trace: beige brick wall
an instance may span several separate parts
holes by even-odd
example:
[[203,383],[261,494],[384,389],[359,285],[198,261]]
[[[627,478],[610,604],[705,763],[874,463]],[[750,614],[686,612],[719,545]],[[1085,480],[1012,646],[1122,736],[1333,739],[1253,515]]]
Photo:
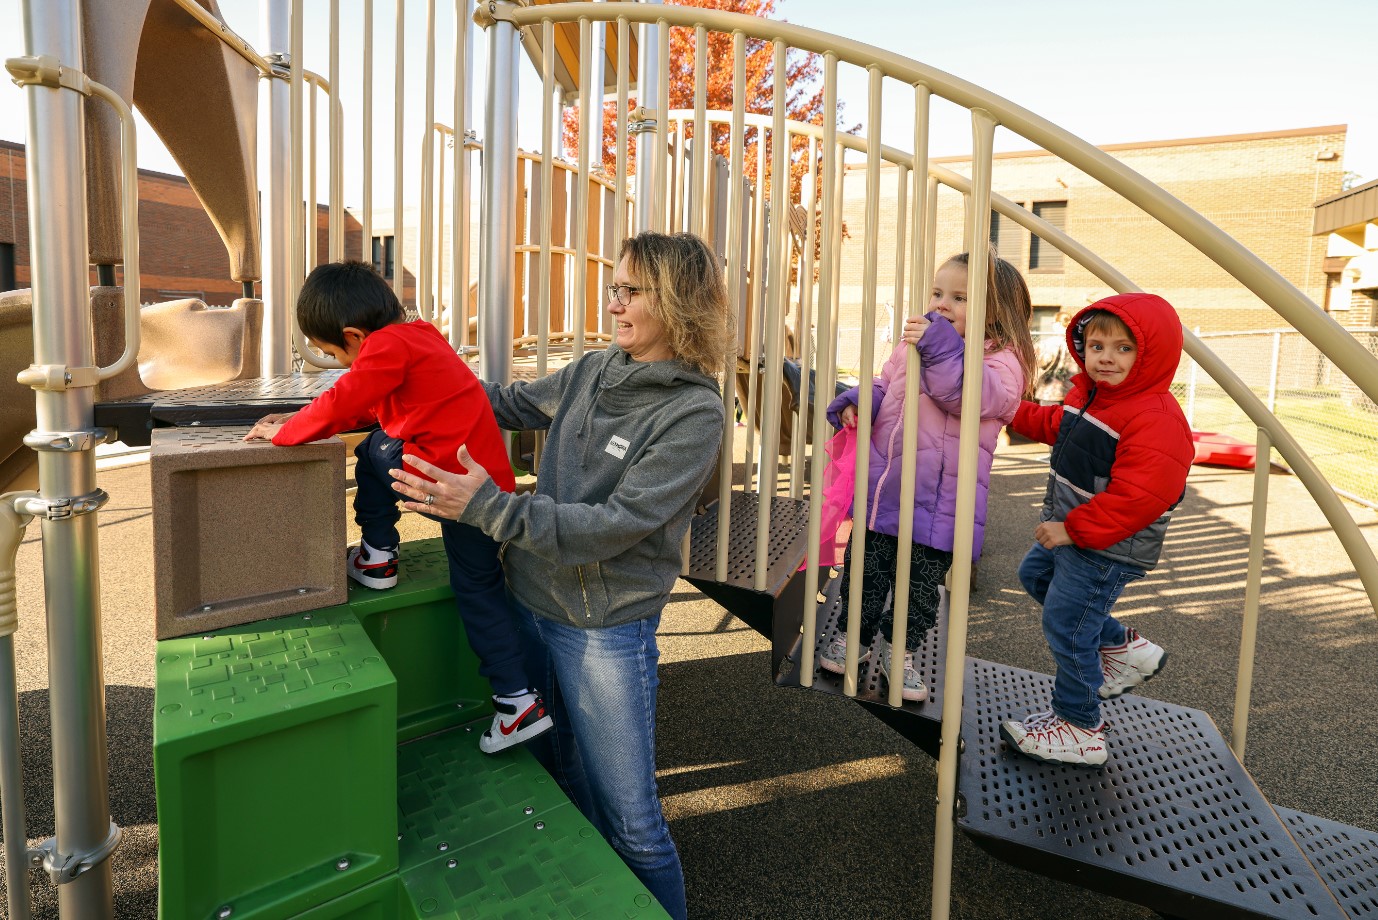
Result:
[[[1186,203],[1273,267],[1314,301],[1323,304],[1327,280],[1322,268],[1327,238],[1311,236],[1314,202],[1340,191],[1345,132],[1339,127],[1106,147],[1107,152]],[[1176,306],[1186,326],[1208,332],[1279,328],[1287,325],[1255,296],[1205,257],[1135,206],[1052,154],[998,154],[994,162],[994,191],[1027,207],[1038,201],[1067,201],[1066,231],[1146,290],[1161,294]],[[848,169],[844,182],[844,216],[850,236],[843,244],[840,325],[842,336],[839,357],[841,366],[855,366],[859,350],[865,234],[865,169]],[[1112,291],[1068,258],[1061,272],[1028,271],[1029,233],[1015,226],[1013,245],[1002,242],[1002,253],[1026,273],[1035,306],[1076,310]],[[877,292],[880,326],[886,324],[885,304],[895,300],[897,209],[896,169],[883,170]],[[938,262],[961,249],[963,205],[961,196],[948,188],[940,190],[936,249]],[[936,163],[969,176],[970,160],[940,159]],[[877,361],[890,351],[882,335],[878,336]],[[1328,149],[1337,156],[1318,161],[1317,152]]]

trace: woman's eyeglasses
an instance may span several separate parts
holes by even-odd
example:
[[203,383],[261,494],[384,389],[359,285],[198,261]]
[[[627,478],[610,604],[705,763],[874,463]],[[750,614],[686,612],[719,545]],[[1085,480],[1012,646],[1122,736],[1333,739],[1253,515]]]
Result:
[[605,288],[608,299],[617,301],[621,306],[629,306],[632,295],[649,291],[650,289],[624,285],[607,285]]

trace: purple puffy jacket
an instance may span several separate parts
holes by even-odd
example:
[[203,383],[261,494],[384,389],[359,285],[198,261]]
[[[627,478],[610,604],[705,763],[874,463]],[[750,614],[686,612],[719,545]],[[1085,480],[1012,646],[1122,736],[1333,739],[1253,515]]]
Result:
[[[921,364],[913,537],[914,542],[951,552],[954,538],[964,341],[948,320],[935,312],[925,316],[932,324],[917,346]],[[903,424],[907,345],[902,342],[888,359],[874,383],[865,527],[897,537],[902,470]],[[973,559],[979,557],[983,541],[990,473],[998,433],[1014,416],[1026,386],[1017,355],[1011,347],[991,353],[988,340],[983,372]],[[828,407],[828,419],[838,428],[843,408],[859,405],[857,387],[838,396]]]

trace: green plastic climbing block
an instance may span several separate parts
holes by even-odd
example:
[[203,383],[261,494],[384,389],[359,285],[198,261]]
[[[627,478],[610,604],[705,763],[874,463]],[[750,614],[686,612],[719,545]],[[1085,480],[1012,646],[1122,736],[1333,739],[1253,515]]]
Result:
[[396,870],[396,682],[359,621],[343,606],[158,643],[154,727],[154,765],[159,824],[159,915],[166,920],[213,918],[228,907],[234,920],[289,918],[367,886]]
[[417,918],[587,918],[591,920],[665,918],[660,906],[530,754],[520,747],[487,756],[476,749],[483,722],[423,739],[398,748],[398,784],[400,874]]
[[295,916],[291,920],[418,920],[399,876],[392,874],[381,880],[322,905]]
[[467,641],[449,582],[448,563],[441,539],[435,538],[401,545],[398,586],[384,591],[373,590],[351,582],[348,605],[396,676],[398,707],[396,742],[401,743],[476,719],[492,712],[489,684],[478,672],[478,661]]

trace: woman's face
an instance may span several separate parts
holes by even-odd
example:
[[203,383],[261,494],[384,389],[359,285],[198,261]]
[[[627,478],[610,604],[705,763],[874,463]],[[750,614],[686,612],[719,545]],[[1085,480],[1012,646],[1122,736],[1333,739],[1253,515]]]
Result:
[[632,288],[627,304],[623,305],[616,296],[609,298],[607,309],[614,321],[614,342],[635,361],[657,361],[671,359],[674,355],[665,341],[663,324],[648,309],[648,300],[656,294],[649,289],[640,289],[629,268],[628,260],[625,256],[620,260],[613,277],[614,286]]

